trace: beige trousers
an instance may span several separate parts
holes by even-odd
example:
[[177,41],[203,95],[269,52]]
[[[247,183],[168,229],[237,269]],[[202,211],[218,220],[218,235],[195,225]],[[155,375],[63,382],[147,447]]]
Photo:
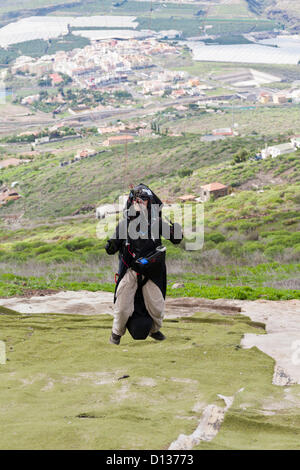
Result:
[[[117,289],[116,296],[116,301],[114,305],[114,318],[112,332],[122,337],[126,331],[126,324],[129,318],[133,314],[134,308],[134,299],[136,291],[138,287],[137,274],[133,269],[129,268],[120,282]],[[148,280],[142,288],[143,297],[146,308],[153,321],[153,325],[150,333],[156,332],[161,328],[164,315],[164,299],[160,289],[153,281]]]

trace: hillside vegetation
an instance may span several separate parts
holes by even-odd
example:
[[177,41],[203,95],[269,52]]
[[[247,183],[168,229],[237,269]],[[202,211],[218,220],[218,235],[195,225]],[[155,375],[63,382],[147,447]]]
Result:
[[300,166],[298,153],[260,161],[248,161],[238,164],[233,164],[233,156],[240,148],[247,148],[250,155],[256,152],[263,142],[257,137],[228,139],[210,144],[201,142],[199,136],[187,135],[183,137],[165,137],[128,145],[129,158],[126,164],[123,146],[116,146],[94,157],[63,168],[59,167],[59,156],[43,155],[33,163],[2,171],[2,179],[6,182],[19,181],[22,199],[1,208],[1,216],[24,212],[21,227],[8,228],[3,218],[0,236],[0,250],[2,295],[13,295],[36,289],[102,289],[113,290],[113,273],[116,269],[116,258],[107,257],[104,249],[105,239],[97,239],[97,222],[94,209],[89,215],[70,217],[73,211],[83,206],[116,201],[121,194],[128,191],[128,184],[142,182],[148,184],[165,200],[174,200],[184,193],[199,194],[199,187],[209,182],[218,181],[231,187],[231,195],[204,204],[205,226],[205,241],[203,249],[193,252],[184,250],[185,243],[176,248],[167,242],[170,286],[174,281],[185,280],[185,288],[174,291],[170,288],[170,295],[181,295],[240,298],[291,298],[299,296],[300,279],[299,274],[300,252]]
[[[14,212],[25,212],[26,217],[33,218],[70,215],[84,204],[97,204],[101,202],[112,202],[117,199],[123,191],[127,192],[128,184],[142,181],[154,187],[165,197],[180,195],[181,191],[197,191],[197,184],[202,184],[216,179],[224,169],[224,182],[235,186],[240,173],[244,181],[253,177],[260,167],[257,163],[247,166],[236,167],[230,165],[234,153],[245,147],[254,154],[265,144],[261,137],[238,138],[209,144],[201,141],[201,135],[188,135],[177,137],[162,136],[158,138],[128,144],[128,158],[126,158],[124,145],[114,146],[93,157],[62,168],[59,165],[62,158],[59,150],[53,154],[46,153],[34,159],[32,163],[24,164],[18,167],[1,170],[1,180],[7,184],[18,180],[20,192],[23,198],[13,203]],[[11,213],[11,206],[1,207],[1,213]],[[267,171],[268,163],[261,164],[262,171]],[[297,168],[292,178],[297,180],[298,172]],[[99,152],[104,149],[98,145]],[[284,167],[289,165],[284,161]]]

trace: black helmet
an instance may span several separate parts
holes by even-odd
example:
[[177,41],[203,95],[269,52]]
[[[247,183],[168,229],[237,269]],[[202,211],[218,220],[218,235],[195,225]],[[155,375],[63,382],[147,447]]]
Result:
[[144,184],[139,184],[139,185],[133,188],[130,193],[129,198],[131,198],[134,200],[138,198],[144,200],[148,200],[152,198],[153,196],[153,194],[151,190],[143,185]]
[[[162,202],[150,188],[142,183],[140,183],[132,189],[131,190],[128,197],[125,209],[125,211],[128,210],[133,203],[137,198],[139,198],[143,200],[148,200],[151,206],[151,204],[155,204],[159,206],[159,216],[161,213],[161,211],[163,204]],[[148,209],[150,209],[149,204],[148,205]]]

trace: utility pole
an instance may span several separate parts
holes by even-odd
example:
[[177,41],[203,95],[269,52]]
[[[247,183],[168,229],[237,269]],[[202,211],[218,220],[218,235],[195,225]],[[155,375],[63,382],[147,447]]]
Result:
[[153,0],[151,0],[150,5],[150,11],[149,24],[149,28],[147,29],[151,30],[152,24],[152,12]]
[[128,187],[128,145],[127,140],[126,138],[125,147],[125,156],[124,173],[124,191],[127,191]]

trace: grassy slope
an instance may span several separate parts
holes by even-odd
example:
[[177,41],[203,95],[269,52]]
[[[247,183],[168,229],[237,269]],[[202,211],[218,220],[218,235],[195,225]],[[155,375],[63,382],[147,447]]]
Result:
[[[257,298],[264,295],[272,299],[297,297],[297,292],[285,289],[296,289],[299,284],[299,266],[300,242],[297,233],[299,229],[299,155],[295,154],[259,162],[250,162],[231,166],[232,154],[241,147],[256,149],[260,142],[255,138],[227,140],[208,145],[200,142],[198,135],[176,138],[165,137],[149,142],[128,146],[130,157],[128,167],[132,176],[138,172],[135,182],[144,181],[164,197],[189,192],[197,194],[199,186],[210,181],[218,181],[234,186],[235,195],[205,204],[205,244],[201,252],[186,252],[183,243],[181,247],[168,246],[168,258],[170,263],[169,282],[185,279],[186,287],[182,290],[170,291],[169,295],[182,295],[239,298]],[[116,269],[112,260],[104,252],[104,241],[96,238],[97,221],[93,217],[89,219],[60,220],[59,216],[68,214],[85,203],[98,203],[104,194],[110,202],[121,193],[124,186],[124,175],[117,162],[123,161],[123,148],[119,147],[97,157],[64,169],[58,168],[58,159],[51,160],[42,158],[34,164],[6,170],[3,175],[7,181],[20,181],[21,193],[25,198],[1,209],[2,214],[26,210],[23,228],[8,231],[4,226],[0,235],[0,257],[2,264],[2,273],[13,273],[12,277],[1,277],[1,296],[20,294],[27,289],[63,288],[96,290],[100,288],[113,290],[112,272]],[[252,190],[254,183],[263,189],[263,193]],[[184,178],[181,172],[187,170],[193,172]],[[40,225],[29,220],[41,217]],[[237,286],[249,286],[246,290]],[[36,271],[41,274],[32,277]],[[21,275],[19,279],[13,275]]]
[[[167,127],[172,131],[176,133],[181,131],[185,131],[198,133],[210,133],[212,129],[216,129],[224,127],[232,127],[233,123],[237,123],[240,134],[244,134],[259,133],[267,136],[273,133],[277,125],[281,132],[288,133],[292,130],[291,134],[300,132],[300,125],[297,118],[299,114],[299,105],[292,105],[285,107],[267,106],[259,106],[255,103],[244,104],[244,108],[251,107],[253,109],[242,109],[243,105],[238,101],[231,107],[228,103],[224,114],[196,113],[190,113],[190,115],[184,116],[179,120],[171,122],[166,119],[162,120],[161,128]],[[223,94],[228,94],[228,90]]]
[[[282,388],[271,385],[274,363],[271,359],[255,348],[244,350],[237,347],[244,333],[264,333],[245,317],[239,316],[227,318],[214,314],[198,314],[190,319],[166,321],[163,328],[169,340],[159,345],[150,339],[137,343],[127,334],[118,348],[107,344],[111,325],[111,317],[91,317],[72,315],[21,315],[1,309],[2,338],[6,343],[8,362],[0,367],[1,382],[0,391],[1,402],[0,413],[4,426],[0,444],[1,449],[164,449],[182,433],[192,434],[205,406],[209,404],[225,405],[217,394],[232,396],[243,388],[236,398],[216,439],[209,443],[203,442],[196,448],[269,449],[299,449],[299,418],[296,405],[276,412],[271,416],[263,416],[265,403],[270,402],[275,406],[284,398]],[[299,393],[299,385],[291,389],[294,394]],[[125,374],[130,377],[119,381]]]
[[[253,151],[260,149],[263,144],[263,139],[257,138],[237,140],[226,143],[219,142],[215,145],[203,144],[198,135],[188,135],[184,137],[164,137],[142,141],[128,145],[128,163],[125,158],[125,149],[123,145],[116,146],[97,156],[63,168],[58,167],[61,160],[59,152],[49,158],[45,156],[35,159],[34,163],[27,164],[1,171],[1,179],[5,182],[19,181],[20,185],[20,192],[25,198],[14,203],[14,212],[26,210],[26,216],[36,218],[40,217],[69,215],[76,209],[87,203],[96,203],[107,200],[112,201],[120,195],[120,191],[127,190],[129,183],[137,183],[141,180],[162,189],[165,185],[166,179],[175,177],[179,169],[185,167],[195,170],[199,168],[208,169],[218,162],[222,163],[229,159],[242,145]],[[1,212],[11,213],[11,208],[2,208]],[[80,146],[84,147],[85,143],[80,142]],[[99,143],[95,148],[101,149]]]
[[[209,144],[201,142],[201,136],[188,134],[183,137],[164,137],[142,141],[128,145],[128,160],[126,164],[124,146],[116,146],[93,158],[88,159],[63,168],[59,168],[60,154],[49,156],[43,155],[32,163],[1,171],[1,178],[6,184],[18,180],[20,192],[23,198],[9,206],[1,208],[1,213],[17,213],[25,211],[25,217],[33,218],[69,215],[83,205],[116,200],[123,191],[127,192],[128,184],[142,181],[154,187],[164,198],[191,191],[198,193],[199,185],[215,180],[235,186],[257,179],[260,175],[272,184],[272,178],[275,178],[275,184],[283,184],[299,182],[299,159],[297,154],[259,163],[253,162],[234,166],[230,164],[233,154],[244,147],[254,154],[264,146],[264,139],[256,137],[230,139]],[[185,170],[193,171],[192,175],[181,177]],[[86,145],[80,141],[80,146]]]
[[[202,250],[194,252],[184,251],[184,242],[178,248],[165,241],[167,245],[169,280],[168,296],[196,296],[212,298],[220,297],[246,299],[267,298],[275,300],[280,299],[299,298],[299,266],[300,257],[299,218],[299,205],[297,197],[299,193],[299,185],[293,187],[267,190],[263,193],[244,191],[207,205],[205,212],[205,242]],[[63,220],[47,224],[42,224],[16,230],[5,229],[1,232],[0,259],[1,263],[0,288],[0,296],[12,296],[43,289],[92,290],[114,290],[113,275],[117,268],[117,257],[108,257],[104,251],[105,240],[96,240],[97,221],[89,219],[75,219],[68,222]],[[184,281],[185,288],[173,290],[170,285],[176,281]]]

